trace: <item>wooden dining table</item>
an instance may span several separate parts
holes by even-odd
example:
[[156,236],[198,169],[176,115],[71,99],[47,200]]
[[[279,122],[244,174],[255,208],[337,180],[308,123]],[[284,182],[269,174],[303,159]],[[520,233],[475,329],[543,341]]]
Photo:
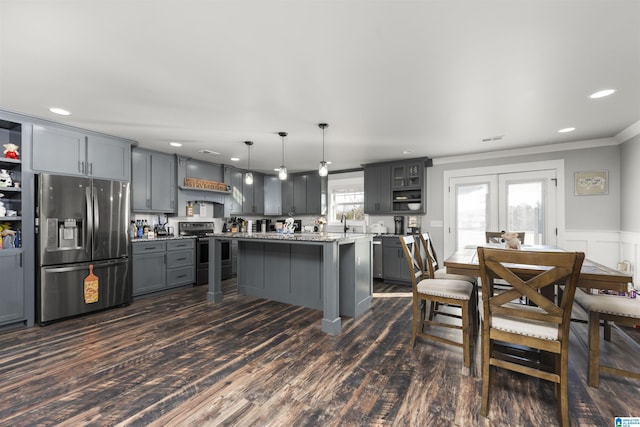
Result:
[[[621,292],[626,292],[628,288],[628,283],[632,283],[632,276],[587,259],[585,259],[582,266],[578,286],[588,291],[594,289],[611,290]],[[470,245],[458,250],[444,261],[448,273],[466,275],[474,277],[480,277],[480,268],[477,253],[477,249],[478,245]],[[521,250],[526,251],[563,251],[563,249],[550,246],[540,245],[523,245]],[[481,246],[497,248],[503,248],[503,245],[487,244]]]

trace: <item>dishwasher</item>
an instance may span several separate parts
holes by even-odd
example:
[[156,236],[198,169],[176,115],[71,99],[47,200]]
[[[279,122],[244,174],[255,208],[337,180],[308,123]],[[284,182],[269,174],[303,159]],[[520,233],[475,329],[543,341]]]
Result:
[[382,247],[382,242],[381,238],[373,237],[373,278],[377,278],[382,279],[383,277],[383,270]]

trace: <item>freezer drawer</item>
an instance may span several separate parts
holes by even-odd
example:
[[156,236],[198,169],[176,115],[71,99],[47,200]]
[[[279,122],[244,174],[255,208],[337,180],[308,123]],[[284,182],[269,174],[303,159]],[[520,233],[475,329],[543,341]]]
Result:
[[93,272],[98,278],[98,302],[87,304],[84,299],[84,280],[89,274],[89,263],[73,264],[57,266],[42,267],[38,278],[40,283],[37,299],[37,314],[39,323],[44,324],[56,320],[101,310],[107,308],[130,303],[132,299],[132,290],[129,269],[129,258],[113,260],[93,262]]

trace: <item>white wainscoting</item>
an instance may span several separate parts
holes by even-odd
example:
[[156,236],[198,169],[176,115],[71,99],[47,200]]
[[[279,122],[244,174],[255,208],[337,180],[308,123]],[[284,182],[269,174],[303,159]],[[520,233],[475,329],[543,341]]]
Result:
[[564,235],[559,237],[558,246],[569,251],[581,251],[585,253],[586,258],[604,265],[615,269],[620,261],[627,260],[631,262],[632,268],[633,279],[636,289],[640,289],[640,285],[636,271],[640,265],[640,233],[612,231],[582,230],[566,230]]

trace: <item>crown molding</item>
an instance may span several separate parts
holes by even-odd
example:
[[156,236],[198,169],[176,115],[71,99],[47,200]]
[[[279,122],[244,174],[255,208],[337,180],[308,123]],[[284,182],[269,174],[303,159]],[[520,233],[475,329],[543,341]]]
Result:
[[637,121],[619,133],[613,138],[619,143],[623,143],[636,136],[640,134],[640,120]]

